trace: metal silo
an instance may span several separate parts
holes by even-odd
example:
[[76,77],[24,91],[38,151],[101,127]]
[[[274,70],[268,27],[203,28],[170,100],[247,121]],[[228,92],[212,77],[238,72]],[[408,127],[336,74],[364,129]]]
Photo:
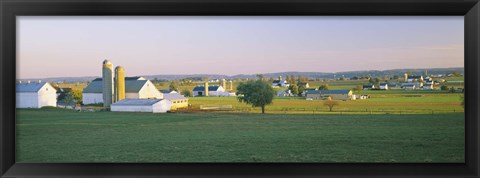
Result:
[[102,69],[103,90],[103,102],[105,107],[110,107],[111,103],[112,105],[113,97],[113,64],[109,61],[104,59]]
[[209,89],[207,88],[209,87],[208,82],[205,82],[204,85],[204,92],[205,92],[204,96],[208,96]]
[[118,65],[115,69],[115,81],[114,94],[115,102],[122,100],[125,98],[125,71],[123,67],[119,66]]

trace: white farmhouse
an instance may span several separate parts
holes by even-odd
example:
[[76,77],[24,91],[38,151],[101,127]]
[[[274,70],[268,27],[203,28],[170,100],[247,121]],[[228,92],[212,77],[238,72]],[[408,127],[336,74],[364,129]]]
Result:
[[53,86],[48,83],[44,82],[32,83],[28,82],[26,83],[20,83],[16,84],[16,108],[40,108],[46,106],[51,106],[56,107],[57,103],[57,97],[56,90]]
[[[156,88],[152,82],[142,77],[125,77],[125,99],[159,99],[163,98],[163,94]],[[96,104],[103,103],[103,89],[102,91],[103,85],[102,78],[97,78],[90,83],[83,91],[82,100],[83,98],[83,104]]]
[[111,111],[114,112],[145,112],[160,113],[164,113],[170,110],[171,106],[171,102],[165,99],[126,99],[116,102],[111,105]]
[[380,83],[379,85],[379,89],[382,90],[388,90],[389,88],[388,89],[388,84],[386,83]]
[[274,80],[272,83],[272,87],[276,88],[279,87],[289,87],[289,85],[287,81],[285,80]]

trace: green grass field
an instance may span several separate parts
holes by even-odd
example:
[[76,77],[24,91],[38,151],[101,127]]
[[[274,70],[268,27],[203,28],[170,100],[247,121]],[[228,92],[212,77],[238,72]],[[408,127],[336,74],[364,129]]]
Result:
[[17,162],[464,162],[464,113],[452,113],[448,114],[372,115],[279,114],[229,113],[169,113],[163,114],[141,113],[83,112],[60,109],[17,109]]

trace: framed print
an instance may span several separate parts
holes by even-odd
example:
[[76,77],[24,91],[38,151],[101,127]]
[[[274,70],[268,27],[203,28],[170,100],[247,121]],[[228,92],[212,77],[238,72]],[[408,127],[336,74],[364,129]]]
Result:
[[479,8],[478,1],[319,1],[233,1],[229,2],[213,1],[101,1],[2,1],[1,92],[1,173],[2,177],[101,176],[161,177],[166,176],[194,177],[199,176],[241,177],[270,176],[364,177],[368,176],[399,177],[478,177],[478,110]]

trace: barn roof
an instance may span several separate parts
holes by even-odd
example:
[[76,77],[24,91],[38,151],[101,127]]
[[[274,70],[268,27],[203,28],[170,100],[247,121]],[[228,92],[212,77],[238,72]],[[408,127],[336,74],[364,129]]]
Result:
[[171,90],[158,90],[162,93],[173,93],[171,92],[176,93],[175,91]]
[[[137,80],[131,79],[133,80],[125,80],[125,92],[128,93],[135,93],[139,92],[144,85],[149,81],[147,80]],[[98,78],[94,80],[83,90],[83,93],[103,93],[103,83],[101,78]]]
[[[203,86],[197,86],[192,90],[195,91],[204,91],[205,89],[205,87]],[[210,91],[216,91],[218,90],[220,86],[209,86],[208,89]]]
[[307,92],[307,94],[347,94],[351,91],[349,90],[309,90],[305,92]]
[[161,101],[163,99],[125,99],[118,101],[112,104],[112,106],[150,106],[157,103]]
[[39,83],[17,83],[16,86],[16,92],[38,92],[43,86],[47,84],[47,82],[43,82]]
[[422,78],[422,76],[408,76],[408,79],[418,79]]
[[167,93],[163,95],[165,97],[163,98],[171,101],[174,100],[181,100],[188,99],[182,95],[178,93]]

